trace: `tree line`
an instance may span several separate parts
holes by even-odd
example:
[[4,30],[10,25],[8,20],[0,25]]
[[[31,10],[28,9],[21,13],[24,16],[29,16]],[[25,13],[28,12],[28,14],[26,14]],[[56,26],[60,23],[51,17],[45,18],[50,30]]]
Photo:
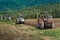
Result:
[[18,14],[22,14],[24,17],[24,18],[28,19],[31,18],[37,18],[37,13],[39,13],[39,17],[41,13],[45,13],[52,16],[54,18],[60,18],[60,3],[56,3],[54,4],[50,4],[44,5],[46,4],[42,5],[34,6],[26,8],[26,9],[14,10],[2,11],[0,11],[0,17],[2,15],[9,14],[15,19]]

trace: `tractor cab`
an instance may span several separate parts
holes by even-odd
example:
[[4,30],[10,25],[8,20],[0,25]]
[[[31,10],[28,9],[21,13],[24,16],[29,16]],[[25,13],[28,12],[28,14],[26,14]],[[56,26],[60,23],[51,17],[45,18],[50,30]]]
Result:
[[17,15],[16,22],[18,24],[23,24],[24,23],[24,19],[23,15]]
[[52,20],[52,16],[48,16],[47,14],[42,14],[44,15],[41,15],[39,19],[41,23],[42,22],[51,22]]

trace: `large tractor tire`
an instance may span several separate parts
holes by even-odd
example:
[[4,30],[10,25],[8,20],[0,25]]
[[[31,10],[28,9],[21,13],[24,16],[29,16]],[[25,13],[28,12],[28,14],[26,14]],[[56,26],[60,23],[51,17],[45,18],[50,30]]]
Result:
[[16,24],[19,24],[19,21],[16,20]]
[[38,23],[37,24],[36,28],[39,29],[40,29],[41,25],[42,24]]
[[50,23],[49,28],[52,29],[52,23]]
[[35,28],[42,29],[50,29],[54,28],[54,24],[52,23],[48,24],[50,25],[43,23],[39,24],[41,23],[37,23],[37,27]]
[[16,24],[24,24],[24,22],[18,21],[16,21]]
[[44,23],[44,29],[50,29],[54,28],[54,24],[52,23],[46,24],[48,23]]
[[44,23],[41,23],[41,27],[39,28],[44,29]]
[[40,29],[44,29],[44,23],[37,23],[37,27],[36,28]]
[[54,23],[51,23],[49,28],[51,29],[54,28]]

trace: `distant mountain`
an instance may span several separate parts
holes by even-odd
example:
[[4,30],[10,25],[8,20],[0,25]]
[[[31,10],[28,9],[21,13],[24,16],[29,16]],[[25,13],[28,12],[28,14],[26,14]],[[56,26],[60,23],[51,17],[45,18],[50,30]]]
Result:
[[50,3],[53,4],[51,3],[56,3],[60,2],[60,0],[0,0],[0,11],[9,10],[16,10],[29,7],[32,6],[37,6],[42,4],[46,4]]

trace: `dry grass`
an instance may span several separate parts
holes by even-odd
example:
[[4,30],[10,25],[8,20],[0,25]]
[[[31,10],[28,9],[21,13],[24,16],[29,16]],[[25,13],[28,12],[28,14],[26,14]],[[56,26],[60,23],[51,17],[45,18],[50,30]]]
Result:
[[[0,23],[0,40],[60,40],[59,37],[60,39],[60,27],[59,29],[55,29],[49,30],[51,29],[47,30],[41,30],[37,29],[34,27],[32,26],[35,26],[37,22],[36,19],[27,19],[29,20],[25,20],[26,25],[21,24],[23,25],[15,24],[17,25],[13,24],[15,25],[11,24],[13,25],[6,23],[2,22],[4,23]],[[60,25],[60,19],[56,19],[56,17],[53,22],[54,22],[56,27],[58,28]],[[26,26],[28,25],[33,25],[31,26]],[[55,36],[56,36],[56,37],[55,38]]]
[[26,31],[19,30],[13,25],[8,24],[0,23],[0,40],[23,40],[23,39],[27,40],[27,38],[26,38],[28,34],[29,33],[24,32]]
[[35,19],[26,19],[25,22],[26,25],[35,26],[36,26],[37,22],[37,20]]

